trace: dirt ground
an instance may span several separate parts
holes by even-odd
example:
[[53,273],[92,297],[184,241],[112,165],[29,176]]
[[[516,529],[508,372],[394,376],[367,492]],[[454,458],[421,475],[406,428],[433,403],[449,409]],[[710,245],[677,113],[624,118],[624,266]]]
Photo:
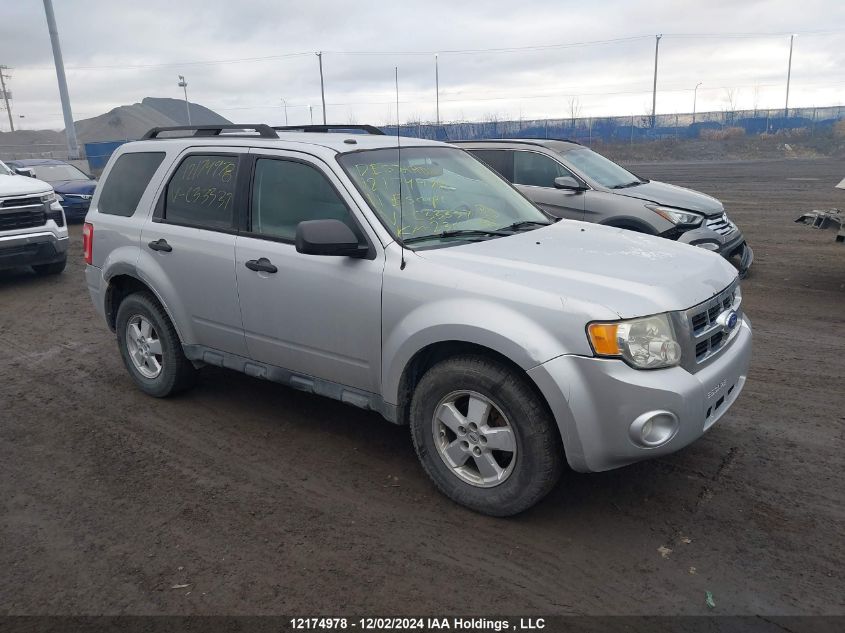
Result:
[[[745,306],[755,329],[754,365],[744,392],[732,410],[704,437],[678,454],[603,474],[568,474],[541,505],[513,519],[492,519],[466,511],[436,493],[416,461],[408,431],[358,409],[215,368],[206,368],[196,389],[175,399],[154,400],[135,389],[122,365],[113,336],[95,316],[82,277],[80,226],[72,226],[71,263],[62,276],[43,280],[24,270],[0,274],[0,614],[440,614],[845,614],[845,487],[845,393],[845,247],[834,244],[833,235],[791,223],[800,210],[845,205],[845,193],[832,188],[845,174],[843,161],[825,159],[758,162],[637,164],[639,174],[693,187],[720,197],[755,249],[756,263],[744,286]],[[717,608],[705,607],[705,591],[711,591]]]

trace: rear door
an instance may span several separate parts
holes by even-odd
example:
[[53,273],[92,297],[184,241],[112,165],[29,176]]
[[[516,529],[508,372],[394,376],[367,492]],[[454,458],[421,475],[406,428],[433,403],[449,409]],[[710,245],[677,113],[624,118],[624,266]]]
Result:
[[[246,230],[236,240],[236,274],[248,350],[253,359],[292,371],[371,392],[379,392],[381,345],[381,298],[383,253],[366,225],[357,215],[355,205],[339,178],[320,159],[301,153],[253,148],[249,214]],[[307,255],[296,252],[294,239],[299,221],[333,218],[345,222],[370,248],[370,259]],[[275,271],[254,270],[246,264],[263,260]]]
[[235,270],[235,241],[238,213],[245,200],[238,190],[238,181],[242,174],[242,164],[248,149],[202,147],[189,150],[176,161],[159,196],[152,219],[144,226],[141,237],[141,255],[138,268],[160,295],[174,319],[184,344],[196,344],[246,357],[247,353],[237,293]]

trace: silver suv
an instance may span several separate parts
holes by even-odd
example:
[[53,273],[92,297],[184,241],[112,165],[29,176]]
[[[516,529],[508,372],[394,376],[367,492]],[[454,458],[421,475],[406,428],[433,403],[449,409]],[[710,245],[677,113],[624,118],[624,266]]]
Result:
[[746,275],[753,261],[753,252],[739,229],[730,219],[720,201],[700,192],[640,177],[601,155],[574,141],[542,139],[505,139],[455,142],[489,165],[516,186],[524,195],[553,216],[599,223],[676,240],[715,252],[734,262],[742,276]]
[[742,390],[750,362],[752,329],[743,314],[736,271],[718,255],[679,243],[609,227],[565,220],[555,223],[493,171],[465,151],[445,144],[377,135],[289,132],[262,125],[150,130],[144,140],[123,145],[111,156],[83,228],[87,286],[96,309],[115,332],[124,364],[141,391],[160,398],[189,387],[203,364],[225,367],[377,412],[393,423],[408,424],[419,459],[436,486],[455,501],[490,515],[511,515],[532,506],[554,486],[566,462],[577,471],[602,471],[675,451],[694,441],[723,416]]

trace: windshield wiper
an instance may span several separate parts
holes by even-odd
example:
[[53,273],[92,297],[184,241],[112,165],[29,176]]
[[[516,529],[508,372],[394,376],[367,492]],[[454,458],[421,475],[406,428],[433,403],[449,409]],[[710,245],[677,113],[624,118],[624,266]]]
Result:
[[626,183],[612,186],[611,189],[618,189],[627,188],[639,185],[644,183],[646,181],[637,180]]
[[456,229],[444,231],[440,233],[417,236],[413,236],[402,240],[403,244],[407,244],[434,238],[442,238],[466,236],[508,236],[512,233],[501,230],[467,229]]
[[516,231],[525,228],[532,227],[547,226],[551,224],[551,222],[545,222],[537,221],[526,220],[522,221],[519,221],[499,230],[507,230]]

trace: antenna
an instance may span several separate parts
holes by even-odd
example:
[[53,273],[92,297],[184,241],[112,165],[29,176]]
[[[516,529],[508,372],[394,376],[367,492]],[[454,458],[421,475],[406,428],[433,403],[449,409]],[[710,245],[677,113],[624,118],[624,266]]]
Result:
[[399,243],[401,251],[400,270],[404,270],[406,265],[405,258],[405,254],[404,241],[402,236],[403,226],[403,203],[402,186],[403,176],[401,172],[401,151],[400,130],[399,107],[398,69],[398,65],[395,69],[396,112],[397,130],[397,157],[399,185],[398,191],[399,197],[399,229],[398,231]]

